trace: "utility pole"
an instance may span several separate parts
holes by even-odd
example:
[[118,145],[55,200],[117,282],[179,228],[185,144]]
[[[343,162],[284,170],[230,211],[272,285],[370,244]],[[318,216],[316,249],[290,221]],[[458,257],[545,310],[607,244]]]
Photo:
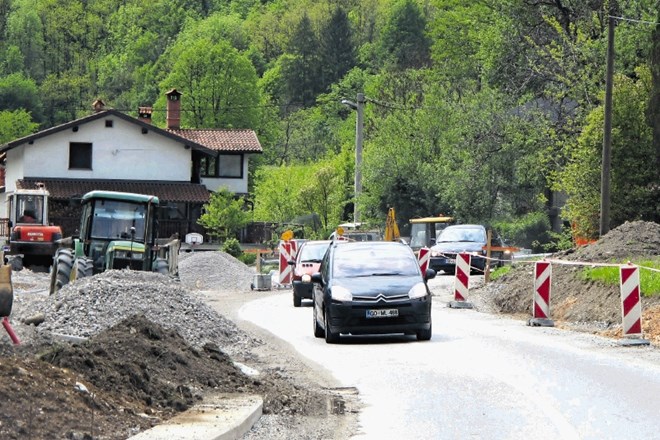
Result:
[[609,231],[610,195],[610,174],[611,152],[612,111],[612,91],[613,87],[614,53],[614,34],[615,18],[610,15],[608,23],[608,36],[607,55],[606,78],[605,103],[604,112],[604,129],[602,159],[601,192],[600,226],[599,233],[601,237]]
[[348,106],[357,111],[356,124],[356,136],[355,159],[355,179],[354,183],[355,187],[354,204],[354,223],[358,223],[360,220],[358,204],[358,200],[362,190],[361,166],[362,162],[364,111],[364,106],[366,102],[365,95],[362,93],[358,93],[356,103],[345,99],[342,99],[341,103]]

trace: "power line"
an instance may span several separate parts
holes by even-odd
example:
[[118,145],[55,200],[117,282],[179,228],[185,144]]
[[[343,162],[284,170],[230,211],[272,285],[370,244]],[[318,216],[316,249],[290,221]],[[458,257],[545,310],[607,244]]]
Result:
[[660,24],[660,22],[642,20],[623,17],[613,16],[608,15],[608,18],[613,18],[617,20],[647,24],[656,25]]

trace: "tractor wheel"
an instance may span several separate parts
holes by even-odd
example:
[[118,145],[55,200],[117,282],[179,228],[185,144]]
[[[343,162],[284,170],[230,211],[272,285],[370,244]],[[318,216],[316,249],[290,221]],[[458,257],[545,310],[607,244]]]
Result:
[[54,294],[70,281],[73,264],[73,250],[69,249],[59,249],[55,255],[51,272],[50,295]]
[[154,271],[159,273],[161,274],[168,275],[169,273],[169,266],[168,261],[162,258],[157,258],[155,262],[154,269]]
[[78,279],[91,276],[93,275],[93,261],[86,257],[80,257],[75,260],[71,271],[70,278],[70,283]]

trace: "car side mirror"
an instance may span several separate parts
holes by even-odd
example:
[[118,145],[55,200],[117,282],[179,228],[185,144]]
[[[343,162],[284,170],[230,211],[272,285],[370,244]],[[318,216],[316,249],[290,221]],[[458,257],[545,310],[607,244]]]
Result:
[[288,265],[293,266],[296,264],[294,260],[289,260],[287,263]]
[[311,279],[312,283],[315,283],[322,284],[322,276],[320,272],[317,272],[311,275]]
[[437,273],[436,270],[429,268],[428,268],[425,273],[424,276],[425,281],[435,278]]

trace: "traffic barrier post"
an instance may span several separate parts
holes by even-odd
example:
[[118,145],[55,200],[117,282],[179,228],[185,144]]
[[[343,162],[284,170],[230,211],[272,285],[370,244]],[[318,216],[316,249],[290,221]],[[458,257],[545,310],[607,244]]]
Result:
[[641,326],[642,311],[640,293],[640,282],[639,267],[629,264],[620,267],[620,281],[622,310],[623,330],[623,337],[621,340],[621,345],[649,345],[649,341],[642,338],[642,324]]
[[456,255],[454,291],[454,301],[450,301],[448,305],[452,308],[473,308],[473,305],[467,301],[467,298],[469,290],[470,265],[471,255],[467,253],[460,253]]
[[424,276],[429,266],[430,260],[430,249],[426,247],[423,247],[419,250],[418,255],[418,261],[422,274],[422,276]]
[[279,282],[280,286],[287,286],[291,284],[292,280],[292,267],[288,263],[290,259],[291,245],[289,241],[281,241],[279,245]]
[[528,325],[534,326],[554,327],[554,322],[549,318],[550,312],[551,284],[552,265],[549,261],[536,261],[534,267],[534,290],[532,312],[532,318],[528,321]]

